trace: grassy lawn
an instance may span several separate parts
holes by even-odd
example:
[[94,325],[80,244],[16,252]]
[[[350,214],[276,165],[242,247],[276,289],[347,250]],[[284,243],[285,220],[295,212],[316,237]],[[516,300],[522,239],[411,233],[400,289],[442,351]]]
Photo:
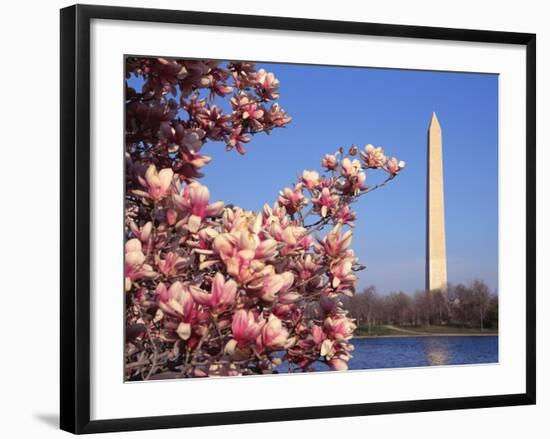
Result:
[[493,329],[485,329],[481,332],[480,328],[471,328],[459,326],[449,325],[440,326],[436,325],[432,325],[428,327],[426,326],[408,326],[404,328],[420,332],[443,334],[449,333],[460,334],[478,334],[482,333],[497,334],[499,330]]
[[470,328],[450,325],[410,326],[405,326],[401,327],[396,325],[377,325],[371,327],[369,332],[368,327],[358,327],[355,333],[356,336],[393,336],[391,335],[407,336],[435,334],[441,335],[448,334],[462,334],[466,335],[471,334],[498,334],[498,330],[492,329],[487,329],[482,332],[479,328]]
[[360,336],[377,336],[400,335],[406,335],[402,331],[398,331],[390,327],[383,325],[378,325],[374,326],[371,326],[369,333],[368,327],[360,327],[355,331],[355,335]]

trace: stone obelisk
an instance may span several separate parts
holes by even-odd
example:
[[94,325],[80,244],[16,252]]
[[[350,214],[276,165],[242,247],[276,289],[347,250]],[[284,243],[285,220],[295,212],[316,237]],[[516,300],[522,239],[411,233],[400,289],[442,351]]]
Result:
[[428,291],[438,290],[447,291],[447,273],[445,227],[444,191],[443,176],[442,133],[439,122],[434,111],[428,128],[427,151],[427,227],[426,270],[426,287]]

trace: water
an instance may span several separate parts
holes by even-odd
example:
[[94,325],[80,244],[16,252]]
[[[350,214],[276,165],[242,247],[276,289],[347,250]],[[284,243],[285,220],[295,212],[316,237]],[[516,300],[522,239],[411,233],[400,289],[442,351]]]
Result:
[[367,369],[413,367],[439,365],[450,365],[492,363],[498,362],[498,336],[425,336],[423,337],[389,337],[354,339],[352,342],[355,348],[352,359],[349,364],[350,369]]
[[[456,365],[471,364],[494,363],[498,362],[498,336],[426,336],[418,337],[405,337],[356,338],[351,341],[354,346],[353,357],[349,363],[349,370],[393,368],[432,366],[439,365]],[[329,370],[327,366],[317,362],[314,367],[316,371],[322,371]],[[282,365],[277,369],[281,372],[286,372],[288,366]]]

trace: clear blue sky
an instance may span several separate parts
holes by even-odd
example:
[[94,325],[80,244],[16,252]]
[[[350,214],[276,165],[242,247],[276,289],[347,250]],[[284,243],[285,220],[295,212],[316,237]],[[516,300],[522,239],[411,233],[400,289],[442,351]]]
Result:
[[[467,282],[475,278],[484,279],[492,289],[497,289],[498,273],[498,75],[296,65],[258,63],[258,66],[275,73],[281,84],[280,105],[294,118],[287,128],[274,130],[271,135],[259,134],[247,145],[247,154],[226,153],[222,144],[206,144],[204,152],[214,158],[204,169],[206,175],[202,182],[209,187],[212,200],[224,200],[248,209],[259,210],[265,201],[272,204],[279,190],[294,181],[303,169],[319,169],[322,156],[353,144],[363,147],[368,143],[384,147],[387,153],[407,162],[407,168],[389,185],[362,198],[355,206],[358,216],[352,246],[367,269],[360,273],[359,288],[373,284],[382,293],[399,290],[411,293],[425,285],[426,138],[428,125],[432,112],[436,112],[443,131],[444,178],[445,190],[448,274],[450,283]],[[367,173],[367,182],[378,182],[383,176],[376,172]]]

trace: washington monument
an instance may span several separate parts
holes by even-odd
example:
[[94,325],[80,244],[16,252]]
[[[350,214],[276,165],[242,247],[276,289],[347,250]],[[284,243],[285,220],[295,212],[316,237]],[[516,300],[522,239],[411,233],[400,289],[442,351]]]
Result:
[[427,202],[426,269],[426,287],[428,291],[438,290],[447,291],[447,272],[446,249],[445,222],[442,142],[442,131],[438,120],[434,111],[429,125],[427,139]]

